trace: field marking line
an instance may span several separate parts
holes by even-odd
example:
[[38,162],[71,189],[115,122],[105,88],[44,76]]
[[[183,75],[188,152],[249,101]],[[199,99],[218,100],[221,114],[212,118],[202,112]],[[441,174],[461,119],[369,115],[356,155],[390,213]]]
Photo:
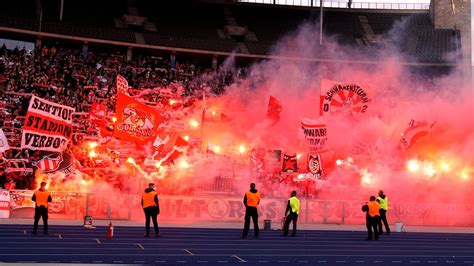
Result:
[[247,262],[247,261],[236,255],[232,255],[231,257],[236,258],[238,260],[240,261],[238,262]]
[[183,249],[183,251],[184,251],[191,255],[196,255],[187,249]]

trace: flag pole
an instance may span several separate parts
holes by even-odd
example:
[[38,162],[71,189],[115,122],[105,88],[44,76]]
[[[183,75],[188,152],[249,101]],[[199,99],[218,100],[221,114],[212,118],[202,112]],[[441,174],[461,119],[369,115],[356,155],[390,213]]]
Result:
[[[201,138],[201,151],[204,151],[204,144],[205,146],[204,139],[204,123],[205,117],[206,103],[205,90],[203,90],[203,108],[201,118],[201,134],[200,132]],[[207,147],[207,142],[206,144],[206,149]]]
[[320,0],[320,45],[322,45],[323,39],[323,0]]

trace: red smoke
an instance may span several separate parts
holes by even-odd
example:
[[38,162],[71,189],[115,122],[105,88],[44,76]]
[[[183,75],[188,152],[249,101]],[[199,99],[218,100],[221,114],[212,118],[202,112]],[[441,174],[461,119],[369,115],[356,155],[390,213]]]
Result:
[[[338,60],[330,62],[315,62],[275,59],[254,64],[247,79],[238,81],[228,87],[224,95],[211,97],[207,92],[205,101],[199,100],[190,108],[168,110],[169,120],[161,127],[164,131],[188,138],[190,143],[201,140],[172,164],[165,166],[152,164],[147,167],[143,161],[153,153],[151,146],[138,149],[121,140],[109,145],[110,149],[122,149],[122,156],[129,156],[138,160],[131,169],[118,164],[109,169],[126,184],[130,175],[134,175],[145,183],[152,179],[160,183],[161,193],[188,194],[198,187],[210,183],[226,169],[232,169],[234,177],[234,192],[238,195],[248,189],[248,184],[257,180],[249,165],[250,152],[253,148],[280,149],[287,154],[301,154],[304,159],[309,150],[304,139],[298,137],[301,119],[308,118],[326,123],[328,135],[327,152],[321,154],[324,171],[324,178],[311,183],[311,191],[320,199],[366,201],[370,195],[375,195],[379,189],[383,189],[393,202],[440,203],[471,204],[474,200],[473,172],[474,168],[474,133],[472,85],[464,84],[457,68],[446,76],[414,80],[408,67],[400,62],[405,61],[395,48],[385,48],[376,55],[366,56],[353,48],[339,46],[327,38],[322,48],[317,42],[317,25],[306,24],[274,46],[274,55],[304,58],[317,54]],[[357,84],[366,90],[370,100],[366,113],[358,113],[351,116],[319,116],[320,79]],[[411,120],[435,124],[429,133],[406,151],[399,149],[401,135],[409,126]],[[301,191],[303,187],[287,178],[288,182],[270,186],[261,181],[259,189],[265,194],[287,198],[287,192],[295,188]],[[270,94],[279,100],[282,106],[280,120],[276,123],[266,118]],[[212,119],[223,115],[231,121],[202,122],[202,118]],[[102,176],[88,177],[105,186],[107,182],[100,182]],[[377,62],[368,64],[348,63],[355,60]],[[225,65],[232,65],[231,57]],[[171,140],[166,149],[172,149]],[[471,214],[468,218],[474,223],[474,218]],[[191,120],[199,125],[190,125]]]

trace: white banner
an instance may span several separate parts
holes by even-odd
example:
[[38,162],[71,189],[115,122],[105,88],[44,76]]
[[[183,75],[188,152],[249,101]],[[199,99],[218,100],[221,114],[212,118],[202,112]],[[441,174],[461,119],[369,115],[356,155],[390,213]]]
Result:
[[324,149],[327,141],[327,131],[326,124],[324,123],[309,119],[301,118],[301,129],[306,140],[312,152],[316,151],[320,151]]
[[32,95],[23,128],[21,147],[36,150],[40,150],[62,152],[67,146],[72,137],[73,132],[72,121],[72,117],[75,110],[74,108],[54,103]]
[[10,194],[9,190],[6,190],[0,189],[0,218],[9,218],[10,212]]
[[10,149],[10,147],[8,143],[7,139],[2,129],[0,127],[0,152],[4,152],[9,149]]
[[365,113],[367,110],[368,104],[370,100],[365,89],[355,84],[344,84],[329,80],[323,79],[321,80],[320,99],[320,116],[327,114],[331,114],[354,115],[358,113]]

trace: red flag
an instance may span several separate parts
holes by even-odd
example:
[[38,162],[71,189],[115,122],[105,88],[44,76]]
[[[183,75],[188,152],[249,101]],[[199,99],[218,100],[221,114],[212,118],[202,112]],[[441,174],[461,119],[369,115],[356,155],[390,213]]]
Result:
[[422,138],[430,133],[436,122],[430,124],[426,122],[420,122],[413,120],[411,120],[409,124],[409,128],[406,129],[402,135],[402,136],[399,143],[399,147],[403,150],[409,149],[411,147],[416,143]]
[[267,118],[268,118],[274,121],[273,125],[274,124],[276,124],[280,119],[280,114],[282,110],[282,106],[279,100],[276,98],[272,96],[269,97],[269,102],[267,112]]
[[222,113],[221,114],[221,123],[229,123],[231,122],[231,118],[228,116]]
[[250,159],[252,163],[252,169],[254,172],[261,173],[264,171],[265,163],[264,157],[265,155],[265,150],[261,148],[257,149],[252,149],[251,153],[251,157]]
[[183,138],[179,136],[178,135],[175,142],[175,146],[178,147],[185,147],[189,145],[189,143]]
[[129,89],[128,83],[126,79],[120,75],[117,75],[117,80],[116,78],[117,84],[117,94],[120,93],[122,93],[128,95],[128,87]]
[[125,140],[132,140],[143,143],[156,136],[157,129],[161,121],[161,117],[157,110],[142,103],[122,93],[117,93],[117,97],[116,112],[117,120],[114,132],[116,137]]
[[219,122],[219,121],[222,117],[216,111],[212,110],[213,111],[205,109],[204,109],[202,113],[202,117],[201,120],[202,124],[205,123],[214,123]]
[[173,148],[163,159],[161,165],[164,165],[171,164],[183,154],[189,145],[189,144],[186,140],[179,136],[177,136],[174,147]]
[[154,142],[153,141],[154,152],[152,156],[153,161],[154,160],[159,160],[162,156],[163,158],[163,151],[165,147],[169,142],[170,136],[169,134],[166,134],[162,135],[157,135]]
[[107,106],[101,103],[94,102],[90,110],[90,119],[98,128],[98,139],[99,143],[104,144],[108,143],[112,138],[114,131],[114,125],[109,120],[107,116]]
[[296,154],[290,155],[284,154],[283,159],[282,173],[283,172],[296,172],[298,171],[297,162],[297,156]]
[[101,120],[106,118],[107,114],[107,108],[105,104],[94,102],[92,105],[92,106],[89,113],[92,121],[97,120]]

